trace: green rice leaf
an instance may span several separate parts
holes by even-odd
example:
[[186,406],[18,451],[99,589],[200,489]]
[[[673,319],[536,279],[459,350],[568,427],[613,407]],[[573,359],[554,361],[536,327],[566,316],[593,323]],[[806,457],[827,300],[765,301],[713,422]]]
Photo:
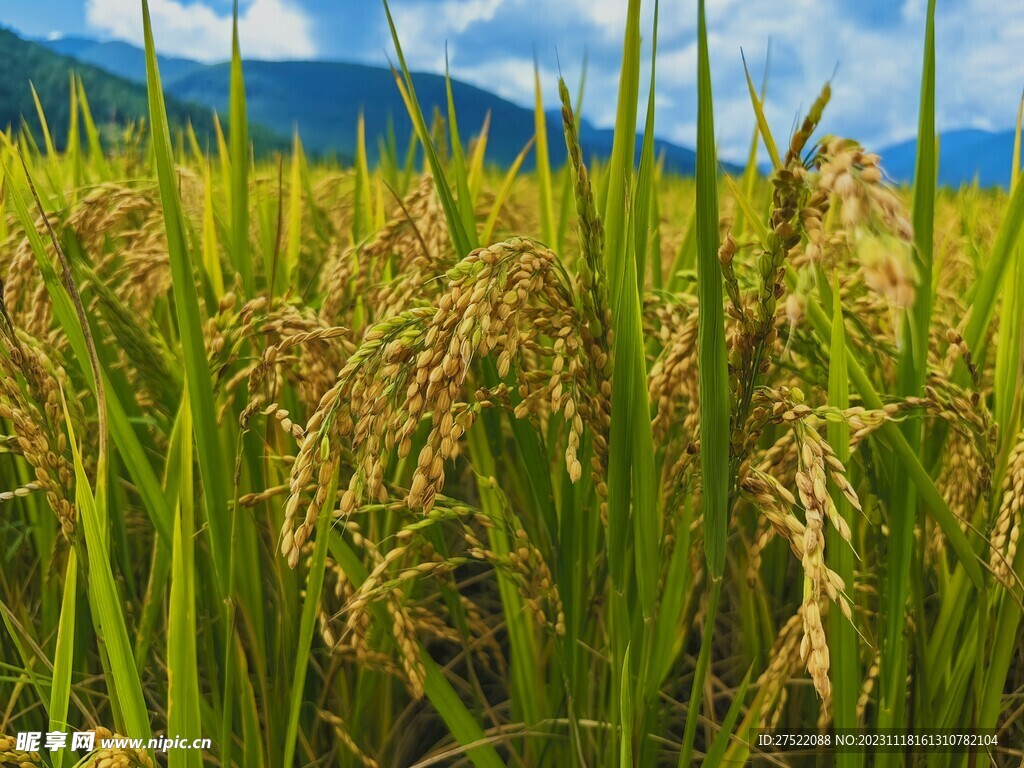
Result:
[[774,169],[778,170],[783,167],[782,160],[771,132],[763,110],[762,100],[758,96],[744,58],[743,62],[749,94],[757,121],[758,128]]
[[534,110],[536,174],[540,197],[539,201],[541,224],[541,240],[550,246],[556,242],[552,183],[552,172],[549,153],[546,116],[538,61],[534,59]]
[[109,660],[111,694],[116,697],[119,710],[123,718],[127,737],[147,739],[151,736],[148,712],[128,636],[120,599],[111,568],[111,561],[103,530],[103,521],[106,517],[106,511],[98,507],[90,485],[65,403],[65,423],[69,433],[69,442],[72,450],[75,475],[75,498],[88,556],[88,593],[93,619]]
[[506,173],[484,225],[481,236],[481,242],[489,245],[492,241],[494,230],[505,203],[510,195],[512,187],[521,170],[523,164],[535,140],[531,139],[518,154]]
[[726,752],[734,739],[743,739],[742,735],[737,735],[735,731],[736,725],[743,707],[753,671],[753,666],[747,672],[733,696],[728,710],[711,745],[704,758],[703,764],[710,766],[719,766],[724,764]]
[[[903,317],[897,375],[900,396],[922,396],[925,383],[929,334],[931,320],[934,214],[937,165],[934,107],[935,73],[934,48],[934,0],[929,0],[919,119],[913,207],[914,264],[919,276],[921,288],[916,292],[913,306]],[[895,471],[888,505],[890,530],[888,580],[886,586],[887,607],[885,644],[881,660],[881,701],[878,719],[880,728],[903,726],[907,659],[905,619],[907,596],[917,587],[911,578],[915,526],[917,519],[917,496],[914,486],[906,473]],[[921,426],[915,419],[900,426],[908,446],[921,456]],[[895,466],[902,460],[894,458]]]
[[461,137],[459,131],[450,74],[448,68],[446,56],[446,89],[449,132],[452,151],[452,170],[455,180],[455,188],[458,196],[457,202],[464,229],[468,236],[472,247],[477,247],[476,236],[476,219],[469,179]]
[[245,88],[238,30],[238,2],[235,0],[233,15],[232,56],[230,67],[229,120],[231,171],[231,186],[232,262],[242,279],[243,290],[247,296],[253,296],[255,289],[255,279],[249,244],[249,187],[248,183],[250,152]]
[[[620,723],[627,724],[632,723],[634,719],[633,686],[631,678],[631,666],[630,662],[631,650],[627,644],[623,660],[620,678],[620,692],[619,696],[620,708]],[[634,746],[632,738],[632,728],[627,729],[624,724],[624,731],[620,744],[620,751],[618,765],[622,768],[630,768],[634,765],[633,756]]]
[[639,314],[635,265],[628,239],[627,192],[634,159],[640,60],[639,0],[629,0],[613,148],[608,174],[608,189],[603,218],[605,229],[605,257],[615,336],[610,434],[609,438],[608,519],[609,566],[613,581],[619,589],[623,589],[626,577],[626,554],[630,540],[630,520],[634,439],[634,397],[640,380],[637,362],[643,363],[641,354],[635,347],[635,321]]
[[396,81],[411,118],[420,143],[423,147],[433,176],[446,218],[451,239],[456,251],[460,258],[469,254],[473,247],[471,238],[464,225],[442,165],[435,148],[416,95],[412,76],[408,68],[390,9],[387,0],[382,0],[401,69],[401,76],[395,71]]
[[739,212],[744,213],[745,219],[753,229],[758,242],[764,247],[768,247],[768,240],[769,236],[767,228],[762,219],[756,212],[746,193],[740,189],[728,174],[722,174],[734,198],[739,207]]
[[331,529],[332,513],[337,492],[337,473],[332,477],[321,513],[317,521],[314,549],[307,577],[305,595],[291,681],[291,692],[284,741],[282,765],[295,765],[299,723],[311,653],[313,639],[323,586]]
[[[974,358],[979,361],[983,359],[987,340],[987,331],[997,304],[996,296],[1015,249],[1020,240],[1021,231],[1024,226],[1024,184],[1019,183],[1014,186],[985,267],[974,288],[971,310],[963,337]],[[971,378],[962,364],[958,369],[957,383],[966,384]]]
[[[421,653],[426,673],[424,684],[425,693],[458,743],[468,748],[466,754],[476,768],[504,768],[505,764],[491,745],[473,715],[469,712],[441,669],[425,650],[421,648]],[[358,556],[337,532],[332,532],[330,539],[331,555],[357,589],[371,575]],[[382,621],[387,618],[382,605],[376,605],[374,615]]]
[[491,121],[491,113],[489,109],[485,116],[483,124],[474,144],[468,167],[470,198],[474,205],[478,201],[485,174],[485,160]]
[[[156,530],[167,543],[171,538],[171,512],[154,471],[121,403],[116,396],[105,373],[103,390],[106,396],[107,417],[111,436],[136,485]],[[35,218],[30,214],[27,204],[19,191],[12,189],[7,198],[12,202],[46,286],[54,314],[65,333],[84,377],[94,394],[98,391],[94,377],[86,338],[71,299],[64,287],[36,226]],[[9,167],[3,163],[4,179],[13,184],[14,177]]]
[[[179,411],[180,428],[176,431],[180,441],[180,485],[172,551],[171,582],[167,624],[168,734],[201,734],[200,711],[200,689],[197,650],[196,600],[197,588],[194,542],[195,528],[193,471],[193,431],[187,389]],[[198,768],[201,764],[201,753],[197,750],[170,750],[168,761],[169,768]]]
[[[68,712],[74,662],[78,573],[77,553],[75,548],[71,548],[68,553],[68,559],[65,571],[64,589],[54,657],[53,670],[48,711],[50,731],[69,731]],[[59,750],[54,754],[53,761],[54,768],[62,768],[66,755],[66,750]]]
[[51,159],[55,159],[57,154],[43,107],[33,83],[30,81],[29,85],[32,95],[38,118],[43,135],[45,148],[47,154]]
[[78,101],[86,134],[87,143],[89,148],[89,159],[99,178],[106,178],[109,173],[99,133],[93,117],[82,80],[79,76],[75,81],[78,94]]
[[728,529],[730,399],[724,328],[722,276],[718,259],[719,241],[717,171],[711,85],[704,3],[700,0],[698,27],[698,120],[696,237],[698,257],[698,353],[700,406],[701,472],[703,494],[704,546],[709,576],[717,582],[724,573],[726,540]]
[[[886,447],[893,452],[923,501],[944,533],[970,579],[976,586],[981,587],[983,582],[981,569],[974,551],[960,527],[958,520],[949,508],[922,464],[920,459],[898,427],[889,421],[879,428],[877,435]],[[870,378],[855,356],[855,352],[847,346],[847,364],[850,383],[859,394],[865,407],[874,410],[883,408],[884,404],[871,382]],[[818,302],[811,299],[807,304],[807,317],[820,340],[831,338],[831,322]],[[786,277],[791,291],[795,288],[796,278],[790,271]]]
[[302,239],[302,216],[303,186],[302,181],[303,147],[297,130],[294,135],[289,180],[288,225],[288,237],[283,268],[285,280],[284,288],[293,287],[300,256]]
[[712,582],[710,586],[707,612],[704,621],[701,643],[690,691],[681,750],[677,764],[679,768],[689,768],[691,760],[706,678],[711,661],[714,626],[718,611],[722,580],[718,579]]
[[228,584],[229,541],[227,475],[215,410],[210,369],[205,347],[203,326],[190,249],[185,233],[173,163],[165,108],[152,32],[148,0],[143,0],[143,14],[151,129],[164,218],[175,308],[191,405],[195,414],[194,424],[206,511],[218,579],[223,594]]
[[[746,166],[743,174],[741,186],[744,198],[749,201],[753,196],[757,179],[759,175],[757,163],[759,140],[761,133],[759,123],[755,120]],[[740,238],[744,235],[748,222],[752,220],[748,212],[741,209],[735,213],[733,223],[733,232],[735,237]],[[766,92],[771,51],[771,42],[769,38],[768,49],[766,54],[765,69],[758,104],[763,108]],[[760,221],[760,217],[753,218]]]
[[202,245],[202,260],[204,271],[216,298],[223,296],[225,290],[223,274],[220,261],[220,253],[216,222],[216,216],[214,208],[213,183],[209,163],[204,163],[204,199]]
[[361,110],[357,122],[356,160],[355,165],[355,184],[352,225],[352,241],[356,244],[361,244],[370,232],[371,207],[370,202],[370,174],[368,164],[366,144],[365,117]]
[[[654,147],[656,89],[657,37],[658,19],[660,7],[656,0],[653,28],[651,73],[646,116],[639,168],[634,187],[633,199],[635,200],[634,221],[634,241],[633,246],[635,254],[638,293],[642,298],[645,288],[647,252],[653,224],[652,213],[654,189],[656,185]],[[655,254],[655,259],[660,259],[660,255]]]

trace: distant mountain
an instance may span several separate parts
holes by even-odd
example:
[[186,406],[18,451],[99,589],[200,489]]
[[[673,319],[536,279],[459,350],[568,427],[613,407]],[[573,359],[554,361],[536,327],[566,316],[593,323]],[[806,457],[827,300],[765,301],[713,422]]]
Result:
[[[133,79],[129,80],[93,65],[55,52],[51,47],[23,39],[0,27],[0,129],[19,126],[23,117],[37,138],[41,140],[41,131],[29,82],[36,88],[53,138],[59,148],[66,144],[70,113],[70,74],[73,70],[82,79],[92,114],[97,124],[103,127],[123,125],[129,121],[147,117],[149,112],[146,87]],[[191,121],[199,137],[213,136],[212,112],[206,106],[191,104],[172,97],[166,100],[168,119],[173,127],[181,128]],[[261,148],[285,146],[285,140],[258,127],[254,132],[254,143]]]
[[[60,54],[95,66],[125,79],[145,84],[145,55],[142,49],[120,41],[97,41],[93,39],[81,37],[62,37],[57,39],[40,41],[52,50]],[[188,59],[159,56],[158,60],[162,80],[169,82],[202,68],[202,64]]]
[[[364,113],[368,137],[384,136],[390,119],[401,140],[411,133],[411,125],[390,69],[328,61],[251,61],[244,62],[249,120],[285,136],[297,128],[308,151],[324,155],[353,156],[356,143],[356,127],[359,111]],[[466,140],[479,131],[488,113],[491,119],[488,143],[488,160],[507,167],[535,133],[533,112],[472,85],[453,81],[453,91],[461,130]],[[161,76],[166,91],[179,100],[204,105],[225,113],[229,97],[229,64],[206,65],[182,59],[160,58]],[[125,43],[64,39],[43,43],[57,50],[141,83],[145,81],[144,52]],[[446,112],[445,78],[436,75],[416,73],[413,80],[422,108],[429,118],[435,108]],[[660,140],[656,142],[656,153],[664,155],[667,170],[691,175],[696,167],[694,151]],[[614,131],[596,128],[584,121],[580,134],[586,155],[604,158],[610,155]],[[559,113],[553,113],[548,119],[549,145],[552,162],[560,165],[566,158]],[[368,151],[375,158],[377,145],[372,139]]]
[[[939,182],[953,188],[972,183],[976,177],[982,187],[1008,186],[1012,162],[1014,137],[1014,131],[994,132],[972,129],[942,132],[939,142]],[[913,183],[916,159],[916,140],[910,140],[881,150],[882,166],[889,177],[898,182]]]
[[[376,137],[385,135],[390,120],[403,144],[412,127],[389,69],[329,61],[251,61],[244,62],[250,124],[258,147],[280,147],[297,127],[309,152],[348,160],[355,154],[357,114],[365,115],[371,160],[376,157]],[[67,123],[67,72],[72,67],[83,77],[92,108],[99,121],[146,115],[144,51],[128,43],[76,37],[31,42],[0,29],[0,127],[16,123],[23,113],[33,125],[35,112],[27,82],[33,79],[56,135]],[[181,126],[189,116],[201,134],[209,128],[212,109],[226,117],[229,93],[229,66],[225,63],[209,65],[183,58],[160,56],[159,62],[171,120]],[[482,89],[455,80],[453,90],[464,140],[477,133],[489,113],[491,118],[487,155],[490,161],[507,167],[534,134],[533,112]],[[982,186],[1007,186],[1014,134],[969,129],[944,132],[940,142],[940,184],[955,187],[978,180]],[[911,183],[914,175],[916,141],[910,139],[881,151],[883,168],[895,182]],[[413,76],[417,94],[428,119],[435,109],[446,111],[445,81],[441,76],[417,73]],[[580,135],[587,157],[608,158],[612,149],[613,131],[582,122]],[[667,169],[682,174],[693,174],[696,156],[692,150],[658,139],[657,152],[664,155]],[[559,165],[566,159],[559,114],[548,115],[549,146],[552,162]],[[729,173],[741,169],[726,164]]]

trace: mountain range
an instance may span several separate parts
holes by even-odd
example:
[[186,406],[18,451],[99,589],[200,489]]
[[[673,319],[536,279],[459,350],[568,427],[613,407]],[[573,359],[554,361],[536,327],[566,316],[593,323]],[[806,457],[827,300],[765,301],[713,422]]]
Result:
[[[23,39],[0,27],[0,129],[19,125],[22,119],[36,131],[37,138],[41,135],[30,82],[36,90],[54,140],[59,147],[64,145],[70,113],[70,74],[72,70],[81,78],[88,98],[90,109],[98,125],[120,125],[148,114],[148,99],[144,85],[112,75],[104,68],[62,56],[37,43]],[[167,104],[169,120],[181,126],[191,116],[197,131],[202,132],[213,129],[210,110],[196,110],[171,98]]]
[[[390,122],[400,137],[411,134],[411,123],[390,69],[334,61],[272,61],[250,60],[243,62],[249,120],[285,137],[297,129],[306,148],[315,154],[351,157],[356,143],[357,116],[363,113],[368,137],[385,136]],[[535,133],[534,112],[479,88],[453,79],[452,88],[461,131],[467,140],[478,132],[489,114],[488,160],[503,166],[509,166]],[[167,94],[178,101],[205,106],[225,114],[229,98],[229,63],[205,64],[184,59],[159,57],[161,80]],[[39,42],[55,52],[103,69],[135,83],[145,83],[144,51],[120,41],[103,42],[70,37]],[[412,78],[422,109],[428,117],[436,109],[447,112],[446,79],[435,74],[415,73]],[[604,158],[612,152],[613,130],[598,128],[583,119],[579,135],[586,155]],[[696,156],[692,150],[658,139],[655,153],[664,157],[666,169],[683,174],[693,174]],[[547,115],[548,144],[552,162],[559,166],[566,156],[559,111]],[[376,158],[376,141],[367,143],[371,162]]]
[[[1008,186],[1011,173],[1014,139],[1014,131],[992,132],[974,129],[943,132],[939,139],[939,183],[952,187],[973,183],[975,177],[981,187]],[[886,173],[897,181],[909,183],[913,181],[916,158],[916,140],[912,139],[889,147],[881,152]]]
[[[244,70],[249,118],[257,147],[283,148],[296,128],[309,152],[348,161],[354,154],[358,113],[364,114],[371,162],[376,158],[376,137],[385,135],[391,123],[399,137],[410,135],[411,125],[390,69],[333,61],[246,61]],[[27,81],[34,82],[52,126],[66,126],[68,70],[74,68],[82,77],[97,120],[137,118],[146,114],[144,52],[125,42],[72,37],[30,42],[0,28],[0,126],[17,123],[23,114],[32,125],[35,111]],[[453,80],[453,92],[464,140],[472,137],[489,117],[488,160],[503,166],[510,164],[534,134],[534,112],[478,87]],[[200,134],[209,129],[213,110],[226,118],[229,92],[229,64],[207,64],[183,58],[160,56],[159,63],[171,120],[180,126],[189,118]],[[940,183],[954,187],[977,180],[983,186],[1007,186],[1014,133],[968,129],[945,131],[940,138]],[[896,182],[909,183],[913,178],[917,142],[910,140],[880,150],[887,175]],[[445,79],[439,75],[415,73],[414,84],[424,112],[446,111]],[[613,130],[596,127],[584,119],[579,133],[587,157],[608,157],[612,148]],[[667,170],[692,175],[696,156],[691,149],[658,139],[655,151],[664,157]],[[548,114],[548,143],[553,164],[561,164],[566,157],[559,113]],[[723,162],[726,171],[737,172],[741,169]]]

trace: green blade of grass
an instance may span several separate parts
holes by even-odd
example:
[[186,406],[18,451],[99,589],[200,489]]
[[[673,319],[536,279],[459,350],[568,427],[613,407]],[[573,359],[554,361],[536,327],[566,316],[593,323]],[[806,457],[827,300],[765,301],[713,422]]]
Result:
[[[997,338],[995,377],[995,400],[994,415],[997,423],[1001,426],[999,460],[995,480],[997,484],[1004,470],[1005,461],[1013,447],[1024,399],[1024,393],[1018,384],[1024,352],[1022,341],[1024,337],[1024,245],[1018,243],[1015,249],[1012,267],[1003,279],[1004,309],[1001,313]],[[1014,189],[1019,183],[1019,170],[1021,155],[1022,126],[1024,122],[1024,95],[1022,95],[1018,111],[1013,150],[1010,189]]]
[[[976,361],[983,360],[987,341],[987,331],[997,305],[996,297],[1015,248],[1020,240],[1021,231],[1024,226],[1024,184],[1017,183],[1012,191],[994,242],[984,269],[974,288],[970,315],[963,336],[964,340]],[[965,366],[959,365],[957,371],[956,381],[963,386],[970,382],[970,376]]]
[[551,167],[548,141],[546,115],[544,106],[539,65],[535,56],[534,63],[534,111],[536,174],[539,191],[539,201],[541,225],[541,237],[544,243],[552,246],[556,241]]
[[[757,179],[759,175],[757,164],[758,149],[761,132],[758,122],[756,118],[741,185],[745,199],[750,200],[753,196]],[[733,223],[733,232],[735,237],[742,238],[748,222],[752,220],[749,212],[740,210],[735,213]],[[766,55],[765,67],[758,104],[762,111],[766,93],[771,52],[770,38]],[[759,218],[755,216],[754,218],[760,222]],[[748,89],[749,87],[749,72],[748,77]]]
[[1011,164],[1010,183],[1010,189],[1012,190],[1017,181],[1021,168],[1022,142],[1022,123],[1024,123],[1024,93],[1022,93],[1018,109]]
[[166,114],[155,49],[148,0],[143,0],[143,14],[151,129],[164,218],[175,306],[190,400],[195,415],[194,424],[205,504],[218,580],[223,594],[228,584],[229,539],[227,475],[216,417],[209,364],[206,353],[203,327],[190,250],[186,239],[177,188],[178,181],[173,166]]
[[[39,158],[41,153],[38,144],[25,116],[21,115],[19,129],[17,140],[18,146],[22,148],[23,154],[33,161]],[[7,141],[14,143],[13,130],[3,134]]]
[[352,244],[360,244],[370,234],[370,175],[367,156],[365,122],[364,114],[361,110],[357,122],[357,131],[355,173],[355,187],[353,199],[352,234]]
[[650,245],[651,283],[653,291],[660,292],[663,288],[664,282],[662,248],[662,222],[661,218],[662,202],[662,191],[664,175],[664,152],[654,168],[651,201],[650,230]]
[[473,247],[471,239],[465,228],[450,188],[439,157],[431,140],[431,136],[418,102],[411,73],[408,69],[397,31],[387,0],[382,0],[401,69],[401,77],[395,72],[396,81],[411,118],[420,143],[423,147],[431,170],[447,221],[449,233],[457,254],[461,258],[469,254]]
[[[539,674],[541,665],[533,626],[526,615],[522,598],[513,580],[500,574],[498,586],[506,619],[511,656],[511,685],[514,706],[521,711],[522,718],[529,724],[537,723],[541,718],[546,699]],[[477,484],[482,511],[491,519],[502,520],[511,517],[503,504],[501,493],[490,485],[485,478],[497,476],[495,454],[482,431],[478,429],[468,431],[466,436],[470,460],[481,479]],[[507,532],[496,527],[488,532],[490,547],[500,555],[506,555],[512,548]],[[509,520],[516,527],[520,527],[517,521]],[[540,470],[546,473],[546,466]]]
[[[490,743],[477,721],[469,711],[438,665],[421,645],[420,650],[425,669],[424,690],[426,696],[443,720],[452,735],[461,746],[468,747],[466,755],[476,768],[505,768],[505,764]],[[330,553],[357,590],[370,574],[356,553],[336,531],[330,531]],[[375,618],[383,622],[388,619],[382,605],[377,604],[373,606]]]
[[193,160],[200,164],[206,164],[206,154],[200,144],[199,139],[195,131],[191,118],[186,121],[185,132],[185,137],[189,147]]
[[485,170],[485,161],[491,122],[491,113],[489,109],[485,116],[483,124],[474,144],[468,167],[470,198],[474,206],[479,198],[479,194],[484,180]]
[[[193,462],[193,433],[188,395],[186,390],[179,411],[179,426],[176,431],[180,442],[180,488],[173,541],[169,603],[167,621],[167,724],[169,734],[201,734],[199,704],[199,672],[197,656],[196,595],[197,585],[194,553]],[[168,755],[168,768],[198,768],[201,764],[201,753],[197,750],[174,749]]]
[[74,73],[69,73],[69,99],[70,97],[68,134],[64,160],[71,166],[72,174],[72,194],[76,199],[84,180],[84,168],[81,147],[81,137],[78,93]]
[[247,296],[253,296],[255,288],[254,270],[249,250],[249,219],[248,182],[250,153],[245,89],[238,31],[238,2],[235,0],[233,15],[232,56],[230,67],[229,120],[231,171],[232,264],[241,276],[243,289]]
[[291,692],[284,741],[282,766],[295,765],[300,718],[313,639],[324,581],[332,518],[338,483],[337,473],[333,473],[322,509],[316,524],[316,537],[307,579],[291,683]]
[[289,180],[288,223],[288,238],[283,265],[284,281],[282,288],[296,287],[293,282],[297,279],[296,271],[299,263],[302,239],[302,214],[303,191],[302,179],[303,147],[297,130],[294,135]]
[[[661,522],[658,501],[657,473],[647,385],[648,375],[645,354],[645,339],[642,316],[644,273],[650,222],[650,192],[641,185],[653,183],[653,144],[655,111],[652,98],[648,111],[645,132],[646,166],[641,158],[640,190],[635,210],[631,213],[626,240],[627,254],[620,296],[619,310],[624,313],[621,338],[629,348],[626,375],[632,377],[628,390],[630,413],[630,435],[632,454],[632,517],[635,552],[634,568],[642,617],[649,621],[654,616],[659,572],[658,560]],[[652,59],[650,93],[654,94],[656,67]],[[659,5],[656,0],[654,23],[656,29]],[[656,57],[657,37],[655,32],[652,53]],[[613,400],[615,382],[613,369]],[[648,623],[645,631],[652,629]]]
[[507,171],[486,219],[481,234],[480,242],[486,245],[491,243],[498,218],[510,194],[515,181],[519,174],[523,164],[533,145],[535,139],[531,138],[517,156]]
[[626,724],[631,724],[634,720],[633,685],[631,677],[631,666],[630,662],[631,647],[627,644],[623,660],[619,684],[620,691],[619,695],[620,721],[623,725],[624,731],[620,744],[619,760],[617,764],[621,768],[632,768],[634,763],[633,758],[634,745],[632,739],[632,728],[626,729]]
[[[72,673],[74,667],[78,566],[76,549],[72,547],[68,553],[68,559],[65,571],[64,590],[54,655],[53,670],[48,710],[50,731],[70,731],[68,715]],[[53,768],[62,768],[66,755],[65,750],[60,750],[55,753],[53,760]]]
[[43,136],[45,149],[47,154],[51,159],[55,159],[57,154],[44,110],[34,84],[30,81],[29,85]]
[[738,213],[744,214],[758,241],[763,247],[767,247],[769,237],[767,228],[762,219],[757,214],[746,191],[740,189],[728,174],[722,174],[739,208]]
[[675,658],[673,646],[679,641],[679,627],[686,599],[693,577],[690,568],[690,526],[692,519],[692,498],[683,499],[682,508],[676,523],[676,537],[664,583],[672,585],[671,589],[664,590],[659,603],[654,636],[652,656],[655,667],[648,679],[648,697],[654,694],[669,674]]
[[411,132],[401,173],[401,185],[399,189],[401,194],[407,192],[413,176],[419,147],[419,141],[417,129],[414,127]]
[[458,124],[451,79],[446,54],[446,70],[445,75],[449,133],[452,152],[452,172],[454,176],[458,207],[463,227],[469,238],[471,247],[477,247],[476,236],[476,219],[465,156]]
[[[928,8],[919,118],[913,206],[914,263],[919,275],[921,288],[916,292],[913,307],[904,315],[897,374],[899,394],[905,397],[922,395],[925,381],[932,302],[932,269],[935,193],[937,166],[935,130],[935,73],[934,28],[935,0],[930,0]],[[889,564],[886,588],[887,605],[885,642],[881,660],[881,701],[878,724],[883,728],[903,726],[903,704],[906,698],[907,653],[905,640],[906,606],[908,594],[917,587],[911,582],[915,526],[918,518],[916,489],[906,473],[895,471],[889,510]],[[910,447],[920,455],[921,441],[920,421],[912,420],[900,426]],[[881,764],[891,760],[893,755],[879,756]]]
[[772,163],[774,170],[782,169],[782,160],[771,132],[763,110],[762,102],[757,93],[744,57],[743,62],[749,94],[761,136]]
[[651,234],[653,198],[655,183],[655,163],[654,150],[656,71],[658,38],[657,37],[659,4],[656,0],[653,25],[651,73],[646,116],[639,167],[634,187],[633,198],[635,202],[634,219],[634,239],[633,246],[635,255],[638,293],[642,297],[645,289],[647,252]]
[[[93,374],[90,354],[85,334],[70,296],[65,289],[37,230],[36,223],[19,191],[13,190],[7,197],[13,202],[16,215],[22,226],[43,278],[53,309],[54,314],[65,333],[82,373],[94,394],[100,391],[105,392],[107,417],[112,438],[135,483],[156,530],[167,543],[171,538],[171,512],[154,471],[121,403],[117,398],[104,372],[100,389]],[[4,178],[12,184],[14,178],[5,162],[3,166]]]
[[[994,481],[998,484],[1005,473],[1008,459],[1018,437],[1024,400],[1020,381],[1024,355],[1022,344],[1024,336],[1024,244],[1018,240],[1015,250],[1015,267],[1006,278],[1006,291],[998,335],[995,385],[997,422],[1002,429],[1001,442]],[[1019,603],[1007,594],[998,609],[994,626],[994,639],[988,670],[983,683],[979,713],[979,726],[988,728],[996,726],[1011,664],[1014,657],[1022,612]],[[1020,174],[1022,127],[1024,120],[1024,94],[1018,109],[1011,172],[1011,200],[1016,198],[1024,187]],[[1012,566],[1017,582],[1024,581],[1024,556],[1018,547]],[[1018,210],[1016,214],[1019,219],[1024,213]],[[1008,211],[1004,216],[1016,215]]]
[[747,672],[733,696],[732,701],[715,737],[705,756],[703,764],[710,766],[719,766],[723,764],[727,750],[735,739],[743,738],[736,735],[735,731],[746,697],[753,671],[753,666]]
[[221,174],[221,179],[224,186],[225,201],[227,210],[231,212],[232,206],[231,163],[230,150],[220,122],[220,118],[217,112],[213,111],[212,116]]
[[704,551],[710,589],[709,605],[698,659],[691,687],[679,766],[689,766],[703,693],[704,683],[711,660],[713,634],[724,571],[729,509],[730,464],[729,447],[730,397],[725,345],[722,277],[718,258],[719,238],[717,171],[711,79],[704,0],[698,0],[698,68],[697,199],[695,215],[698,287],[698,368],[701,478],[702,488]]
[[204,163],[204,200],[202,238],[202,260],[204,271],[216,298],[223,296],[225,288],[221,264],[214,205],[213,182],[209,163]]
[[718,258],[719,240],[717,173],[711,83],[704,3],[699,2],[698,39],[698,115],[696,228],[698,287],[698,341],[701,459],[705,555],[710,578],[717,582],[724,574],[726,538],[728,530],[729,462],[729,418],[730,400],[724,326],[722,277]]
[[75,498],[88,557],[88,590],[93,619],[109,660],[111,678],[110,682],[129,737],[149,739],[151,734],[148,713],[126,628],[121,602],[113,576],[102,522],[106,516],[93,494],[65,404],[65,422],[68,430],[75,474]]
[[687,222],[682,241],[673,261],[666,288],[670,292],[678,292],[682,287],[687,270],[694,269],[696,262],[696,236],[695,215],[691,214]]
[[[882,443],[896,455],[902,468],[916,487],[918,493],[940,527],[972,583],[977,587],[983,586],[982,571],[975,552],[960,527],[958,519],[951,511],[915,452],[897,425],[886,421],[878,430],[877,434]],[[884,406],[867,373],[856,357],[853,349],[847,345],[847,361],[849,380],[860,396],[865,407],[872,410],[881,410]],[[819,339],[826,347],[831,336],[831,321],[817,301],[812,300],[807,303],[807,316]],[[790,269],[786,277],[789,289],[794,290],[796,286],[796,277]]]
[[615,345],[609,444],[608,499],[608,527],[609,569],[617,589],[621,591],[626,587],[627,570],[626,555],[630,541],[630,519],[633,454],[633,394],[638,381],[635,363],[640,359],[633,348],[632,311],[637,308],[635,265],[628,242],[628,207],[627,192],[634,162],[640,53],[639,0],[629,0],[612,155],[608,171],[608,193],[604,208],[605,260],[613,318]]
[[[159,617],[163,615],[165,591],[171,568],[173,540],[172,533],[172,541],[166,545],[162,540],[154,553],[141,615],[139,619],[135,641],[135,653],[137,665],[142,669],[154,640],[155,630]],[[171,508],[177,508],[181,484],[182,463],[181,450],[183,442],[180,435],[182,427],[182,414],[180,406],[177,415],[168,437],[168,451],[164,467],[163,486]],[[176,527],[177,523],[173,520],[171,524]]]
[[78,77],[76,81],[77,85],[79,107],[81,108],[82,119],[86,134],[86,138],[89,149],[89,159],[99,178],[106,178],[109,174],[108,168],[99,133],[93,117],[82,79]]
[[708,604],[698,657],[692,680],[684,728],[683,740],[677,764],[678,768],[690,768],[696,730],[700,715],[705,683],[711,660],[714,626],[718,611],[722,579],[711,582]]

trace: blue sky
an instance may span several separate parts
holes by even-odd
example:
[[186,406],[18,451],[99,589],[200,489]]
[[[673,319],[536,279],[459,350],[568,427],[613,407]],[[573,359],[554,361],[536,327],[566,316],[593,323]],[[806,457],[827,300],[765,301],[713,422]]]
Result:
[[[915,135],[926,0],[709,0],[708,19],[715,92],[716,122],[723,157],[743,158],[752,131],[752,119],[740,57],[742,47],[759,81],[769,39],[772,49],[767,112],[778,133],[784,134],[838,66],[825,130],[854,137],[875,149]],[[590,63],[584,113],[599,126],[612,124],[626,0],[391,0],[406,55],[415,70],[442,72],[446,42],[454,75],[519,103],[531,104],[533,56],[539,60],[548,103],[555,105],[558,61],[570,82],[576,82],[585,51]],[[941,129],[968,127],[1003,129],[1012,127],[1024,81],[1024,0],[938,0],[938,121]],[[384,64],[391,51],[385,18],[378,0],[241,0],[242,52],[253,58],[323,58]],[[662,0],[659,46],[658,133],[665,138],[692,146],[695,132],[696,0]],[[19,0],[0,3],[0,22],[30,36],[80,35],[140,42],[139,0]],[[225,59],[229,51],[231,0],[150,0],[160,52],[211,61]],[[649,19],[654,1],[644,0]]]

